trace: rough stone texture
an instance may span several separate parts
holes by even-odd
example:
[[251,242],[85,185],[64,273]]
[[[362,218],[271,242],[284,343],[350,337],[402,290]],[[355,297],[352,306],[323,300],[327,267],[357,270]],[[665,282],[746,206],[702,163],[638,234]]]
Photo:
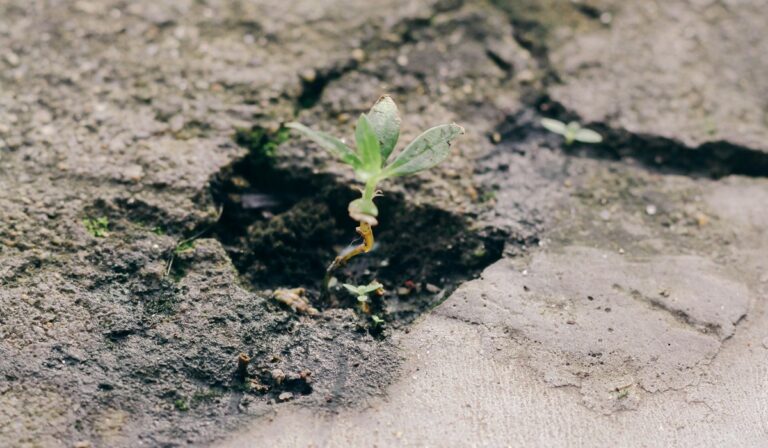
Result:
[[[605,159],[580,147],[568,149],[536,124],[549,96],[594,125],[671,138],[692,146],[716,140],[765,152],[765,14],[759,1],[579,2],[549,1],[359,1],[12,1],[0,4],[0,446],[158,446],[199,445],[442,446],[562,445],[593,446],[762,446],[768,438],[766,337],[768,281],[767,172],[739,178],[725,160],[720,180],[639,165],[629,158]],[[484,246],[468,248],[440,236],[455,252],[425,251],[413,241],[434,241],[436,224],[456,224],[457,242],[475,231],[505,245],[501,259],[452,294],[440,285],[428,305],[444,302],[409,326],[425,307],[412,306],[406,319],[389,307],[387,329],[378,334],[351,308],[325,308],[317,319],[299,315],[269,300],[270,290],[249,290],[233,249],[211,227],[221,216],[211,186],[248,152],[231,139],[236,130],[253,126],[272,132],[293,118],[350,137],[353,118],[385,91],[396,96],[404,121],[401,145],[427,126],[456,120],[469,131],[440,168],[383,188],[401,215],[380,245],[401,245],[419,269],[465,258],[487,260]],[[307,141],[292,139],[278,147],[271,176],[296,175],[296,182],[324,187],[295,199],[291,211],[263,215],[268,242],[282,243],[296,236],[280,226],[291,218],[303,227],[336,212],[332,207],[350,188],[351,172]],[[89,234],[83,219],[108,217],[106,236]],[[250,355],[249,382],[235,376],[240,352]],[[334,230],[314,226],[319,239]]]
[[[707,240],[707,227],[718,227],[717,233],[729,240],[720,264],[705,260],[706,245],[701,255],[668,256],[681,250],[667,241],[655,255],[634,256],[602,249],[562,246],[554,238],[529,258],[505,259],[488,268],[478,280],[467,283],[399,340],[405,358],[400,379],[388,388],[387,396],[336,414],[318,413],[300,409],[280,409],[271,420],[263,420],[218,447],[245,447],[261,436],[275,446],[543,446],[716,446],[761,447],[768,436],[765,383],[768,373],[765,340],[768,317],[764,301],[768,290],[768,243],[767,182],[736,177],[717,182],[672,178],[662,177],[652,190],[672,198],[679,187],[695,188],[712,221],[687,236],[688,248]],[[660,287],[670,291],[663,308],[633,297],[630,292],[614,289],[613,284],[655,295]],[[701,312],[698,323],[722,321],[723,328],[738,325],[724,333],[709,331],[673,310]],[[710,300],[675,303],[675,291],[699,291],[698,296]],[[589,212],[576,193],[569,201],[571,216]],[[623,244],[622,237],[609,232],[599,240],[606,245]],[[654,240],[654,220],[649,220],[643,233]],[[593,229],[582,226],[581,237],[588,240]],[[666,204],[667,213],[686,206]],[[573,232],[573,223],[560,222]]]
[[[597,3],[600,13],[595,19],[597,26],[553,33],[559,43],[551,53],[551,61],[563,84],[551,88],[552,96],[587,121],[602,122],[634,132],[661,136],[677,140],[694,147],[706,142],[723,141],[768,152],[768,117],[765,100],[768,95],[768,82],[764,74],[767,68],[764,55],[768,50],[768,19],[760,2],[674,0],[637,2],[605,1]],[[605,21],[610,20],[610,26],[600,26],[601,14]]]

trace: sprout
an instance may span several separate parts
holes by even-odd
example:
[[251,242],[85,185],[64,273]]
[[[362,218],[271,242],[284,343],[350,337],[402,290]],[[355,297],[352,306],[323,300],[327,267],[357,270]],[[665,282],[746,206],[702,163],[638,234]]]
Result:
[[365,186],[361,190],[361,197],[350,202],[348,208],[349,216],[360,224],[356,229],[363,239],[362,244],[339,255],[327,269],[322,293],[327,292],[330,273],[356,255],[369,252],[373,247],[374,241],[372,227],[378,224],[379,210],[373,201],[380,193],[376,186],[383,180],[413,174],[433,167],[447,158],[450,153],[451,142],[464,133],[464,128],[455,124],[445,124],[434,127],[424,132],[393,157],[393,153],[399,137],[401,119],[396,105],[392,98],[385,95],[380,98],[367,113],[361,114],[356,124],[355,135],[356,148],[352,149],[340,140],[325,133],[313,130],[300,123],[289,123],[285,126],[301,133],[323,148],[336,158],[353,169],[357,178]]
[[371,293],[375,292],[380,295],[384,295],[383,285],[377,281],[373,281],[367,285],[359,286],[348,284],[343,284],[344,289],[345,288],[354,295],[356,295],[358,303],[363,313],[370,314],[370,301],[368,295]]
[[602,136],[593,130],[587,128],[583,128],[578,122],[573,121],[566,124],[557,120],[548,118],[544,118],[540,121],[543,127],[550,131],[564,136],[566,145],[570,145],[575,141],[586,143],[598,143],[602,142]]

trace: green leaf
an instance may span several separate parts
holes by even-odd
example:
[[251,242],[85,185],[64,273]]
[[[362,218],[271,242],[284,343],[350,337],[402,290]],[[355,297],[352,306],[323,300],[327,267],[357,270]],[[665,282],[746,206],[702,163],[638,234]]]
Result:
[[362,292],[362,293],[367,294],[383,288],[382,284],[376,281],[373,281],[367,285],[360,287],[359,287]]
[[350,165],[357,169],[361,167],[362,163],[360,159],[351,148],[339,140],[325,133],[311,129],[298,122],[286,123],[286,127],[293,129],[299,132],[316,143],[341,161]]
[[381,155],[379,142],[368,118],[365,114],[361,114],[358,120],[355,132],[355,136],[358,154],[362,162],[362,169],[370,174],[377,174],[381,168]]
[[358,287],[354,285],[344,283],[344,284],[341,285],[351,293],[355,295],[358,295]]
[[382,161],[385,162],[394,149],[399,137],[401,120],[395,103],[390,96],[384,95],[378,100],[370,110],[367,115],[374,132],[376,135],[380,145],[381,155]]
[[546,118],[541,118],[541,125],[545,128],[550,131],[561,135],[565,135],[567,131],[567,127],[565,123],[554,119]]
[[366,285],[357,286],[345,283],[341,285],[351,293],[358,296],[365,296],[368,294],[383,288],[382,284],[376,281],[374,281]]
[[588,143],[598,143],[602,142],[602,136],[598,133],[590,129],[586,128],[582,128],[575,132],[574,139],[577,141]]
[[407,175],[433,167],[447,158],[450,153],[451,142],[460,135],[464,134],[464,128],[455,124],[436,126],[424,132],[408,145],[384,171],[385,177],[393,177]]

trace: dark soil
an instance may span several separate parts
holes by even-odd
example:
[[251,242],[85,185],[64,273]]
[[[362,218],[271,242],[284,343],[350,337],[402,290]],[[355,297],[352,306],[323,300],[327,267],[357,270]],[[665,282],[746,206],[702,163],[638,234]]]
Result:
[[360,244],[353,229],[357,224],[348,217],[347,204],[360,194],[349,185],[342,185],[334,176],[312,174],[306,170],[289,171],[275,167],[270,159],[265,157],[265,148],[275,144],[273,140],[248,141],[249,155],[221,171],[213,187],[214,196],[224,211],[213,233],[222,242],[245,282],[254,290],[303,287],[307,290],[316,308],[355,307],[355,299],[339,283],[362,285],[377,279],[385,285],[386,295],[376,296],[372,312],[393,323],[409,322],[444,299],[458,284],[477,275],[481,270],[501,256],[507,235],[498,230],[473,228],[468,217],[426,205],[410,205],[401,194],[391,194],[377,199],[381,222],[374,230],[377,243],[372,252],[357,257],[333,273],[338,282],[330,299],[320,300],[321,285],[327,266],[344,246]]

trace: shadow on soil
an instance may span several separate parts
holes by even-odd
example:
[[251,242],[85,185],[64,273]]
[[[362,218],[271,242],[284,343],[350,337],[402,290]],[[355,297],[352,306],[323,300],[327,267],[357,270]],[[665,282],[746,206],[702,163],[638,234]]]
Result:
[[[239,132],[236,140],[250,150],[248,156],[221,171],[212,187],[215,200],[223,206],[224,212],[214,232],[231,257],[243,281],[256,290],[303,287],[317,308],[354,307],[356,299],[339,287],[333,288],[330,300],[319,303],[319,289],[326,268],[341,249],[356,243],[355,222],[348,217],[347,204],[360,194],[350,186],[338,183],[333,176],[313,174],[307,171],[289,172],[273,167],[270,149],[285,136],[281,132],[271,135],[259,128]],[[491,231],[472,231],[466,218],[431,206],[413,206],[399,196],[387,195],[376,200],[380,213],[380,224],[374,228],[376,241],[373,252],[356,257],[334,273],[339,283],[366,284],[376,279],[385,285],[386,294],[373,301],[372,311],[394,323],[411,321],[422,312],[438,304],[460,283],[476,276],[487,266],[501,257],[506,235]]]

